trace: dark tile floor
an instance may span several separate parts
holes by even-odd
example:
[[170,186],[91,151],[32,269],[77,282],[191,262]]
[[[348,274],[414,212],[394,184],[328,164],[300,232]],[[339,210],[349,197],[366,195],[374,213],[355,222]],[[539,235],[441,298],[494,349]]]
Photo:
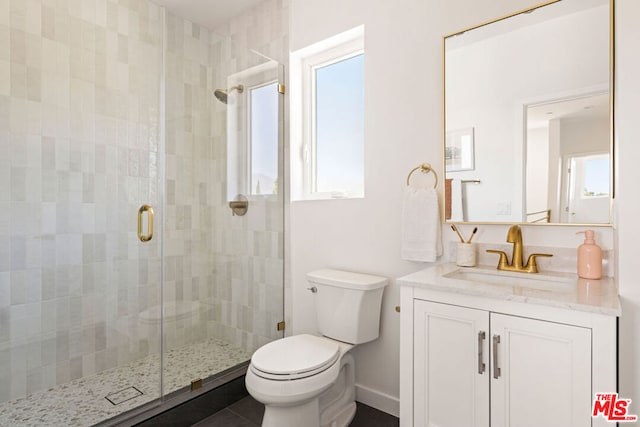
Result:
[[[262,421],[264,410],[264,406],[249,396],[244,383],[244,375],[190,400],[181,405],[134,425],[139,427],[259,427]],[[349,427],[395,427],[399,426],[398,418],[358,402],[355,417]]]
[[[250,395],[201,421],[193,425],[193,427],[259,427],[261,423],[264,412],[264,406],[258,402],[254,400]],[[396,427],[400,424],[398,418],[358,402],[356,415],[349,427]]]

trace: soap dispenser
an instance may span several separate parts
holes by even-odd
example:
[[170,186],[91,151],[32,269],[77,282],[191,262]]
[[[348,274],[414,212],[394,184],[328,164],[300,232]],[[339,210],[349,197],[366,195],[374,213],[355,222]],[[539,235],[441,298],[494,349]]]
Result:
[[585,238],[584,243],[578,247],[577,260],[577,268],[579,277],[587,279],[600,279],[602,275],[602,249],[595,243],[593,230],[585,230],[575,234],[585,233]]

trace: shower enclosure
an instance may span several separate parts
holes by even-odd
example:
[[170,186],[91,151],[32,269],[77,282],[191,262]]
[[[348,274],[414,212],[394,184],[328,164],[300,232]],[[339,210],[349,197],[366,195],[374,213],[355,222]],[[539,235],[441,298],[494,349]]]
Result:
[[[246,362],[257,347],[283,335],[276,325],[283,320],[283,210],[282,65],[268,57],[284,58],[286,31],[269,20],[283,12],[278,2],[266,2],[214,30],[195,25],[146,0],[94,0],[86,1],[10,0],[0,2],[0,425],[91,425],[162,402],[169,395],[188,391],[192,381],[207,380]],[[235,216],[229,202],[243,200],[247,213]],[[255,44],[267,27],[270,37],[263,46]],[[216,99],[215,90],[225,91],[226,104]]]

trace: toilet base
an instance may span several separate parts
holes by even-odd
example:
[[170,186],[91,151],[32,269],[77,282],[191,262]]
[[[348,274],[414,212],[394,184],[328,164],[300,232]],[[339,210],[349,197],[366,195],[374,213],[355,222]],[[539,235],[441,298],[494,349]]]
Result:
[[351,422],[355,416],[356,410],[356,403],[352,402],[343,408],[332,418],[328,424],[320,424],[319,403],[319,399],[315,399],[302,405],[294,407],[283,407],[271,406],[265,412],[261,427],[296,427],[300,426],[311,427],[347,427]]
[[295,406],[272,406],[266,407],[262,423],[262,427],[292,427],[296,426],[315,427],[320,427],[319,402],[317,398],[303,404]]
[[326,424],[321,424],[321,427],[347,427],[351,422],[354,418],[356,413],[356,402],[352,402],[340,409],[342,410],[334,416],[330,423]]
[[354,417],[356,412],[355,393],[355,378],[354,359],[351,353],[345,353],[341,359],[341,367],[339,376],[333,385],[320,396],[320,427],[347,427]]

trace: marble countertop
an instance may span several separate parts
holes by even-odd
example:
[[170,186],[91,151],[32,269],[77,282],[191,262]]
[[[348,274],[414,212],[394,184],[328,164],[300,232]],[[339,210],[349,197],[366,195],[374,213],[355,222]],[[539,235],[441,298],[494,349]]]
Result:
[[583,279],[572,273],[544,272],[533,274],[499,271],[493,266],[459,267],[452,263],[438,265],[398,278],[397,283],[401,285],[430,290],[491,298],[531,304],[536,304],[615,316],[620,316],[621,310],[617,289],[613,278],[605,277],[599,280]]

